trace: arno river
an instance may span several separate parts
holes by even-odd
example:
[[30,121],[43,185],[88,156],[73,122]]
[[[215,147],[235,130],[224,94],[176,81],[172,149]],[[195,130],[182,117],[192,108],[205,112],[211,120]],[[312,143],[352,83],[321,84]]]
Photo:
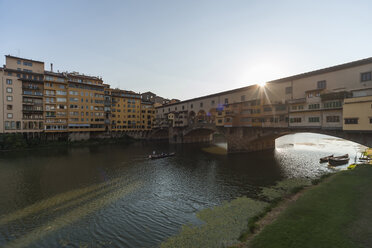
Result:
[[[324,164],[319,164],[320,157],[332,154],[338,155],[349,153],[352,163],[356,154],[364,148],[360,145],[331,137],[312,134],[297,134],[278,138],[275,151],[228,155],[216,155],[203,152],[201,148],[206,145],[170,145],[166,143],[135,143],[127,145],[106,145],[68,148],[38,149],[19,152],[0,153],[0,247],[157,247],[163,241],[178,232],[183,224],[190,223],[196,224],[200,222],[194,214],[199,210],[217,205],[224,201],[245,195],[254,198],[262,186],[272,185],[277,181],[287,177],[316,177],[326,172],[335,170]],[[145,158],[155,150],[161,152],[175,151],[177,156],[156,160],[149,160]]]

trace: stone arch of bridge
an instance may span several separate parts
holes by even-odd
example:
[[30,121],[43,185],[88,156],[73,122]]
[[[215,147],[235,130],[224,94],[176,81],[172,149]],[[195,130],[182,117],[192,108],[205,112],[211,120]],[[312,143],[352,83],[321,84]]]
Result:
[[351,141],[368,147],[372,147],[372,133],[352,132],[346,132],[342,130],[335,130],[313,129],[297,129],[284,128],[280,129],[274,128],[238,128],[236,129],[232,128],[227,131],[227,141],[230,152],[235,152],[248,151],[246,152],[270,149],[275,148],[275,141],[276,139],[289,134],[302,133],[307,133],[322,134]]
[[150,133],[148,137],[150,139],[168,139],[168,129],[155,129],[151,132]]

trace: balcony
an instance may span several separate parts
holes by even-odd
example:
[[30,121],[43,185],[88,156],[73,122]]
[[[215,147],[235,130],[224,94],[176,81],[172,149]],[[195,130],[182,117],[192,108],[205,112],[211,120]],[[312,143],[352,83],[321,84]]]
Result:
[[320,96],[322,101],[333,100],[341,100],[350,97],[352,94],[349,92],[344,91],[340,92],[334,92],[322,94]]
[[303,103],[307,102],[306,101],[306,98],[298,98],[300,99],[296,99],[288,100],[289,105],[290,104]]
[[41,97],[44,95],[40,92],[25,91],[23,91],[23,95],[34,97]]
[[25,112],[43,112],[43,109],[29,108],[23,108],[22,111]]
[[22,85],[22,89],[29,89],[36,90],[40,90],[40,87],[39,86],[29,85]]
[[31,106],[35,104],[34,102],[27,102],[23,101],[22,104],[25,105]]
[[44,118],[42,117],[26,116],[22,116],[24,117],[21,119],[26,120],[44,120]]

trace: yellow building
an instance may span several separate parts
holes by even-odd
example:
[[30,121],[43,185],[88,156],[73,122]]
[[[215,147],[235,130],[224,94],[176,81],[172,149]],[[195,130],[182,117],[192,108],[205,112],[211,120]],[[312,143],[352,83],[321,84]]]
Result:
[[111,92],[112,107],[111,110],[111,125],[112,131],[130,131],[141,130],[141,95],[131,91],[127,91],[118,89],[112,89]]
[[[353,98],[347,98],[344,100],[343,111],[343,130],[358,131],[372,131],[372,89],[365,91],[366,90],[360,91],[353,91]],[[367,93],[363,94],[362,92]]]
[[45,128],[44,128],[46,132],[67,132],[68,128],[68,115],[67,82],[67,78],[65,74],[45,71],[44,84],[44,92]]
[[150,102],[144,101],[142,101],[141,104],[141,130],[150,130],[153,128],[154,124],[155,111],[154,104]]
[[90,132],[105,131],[104,93],[104,86],[101,78],[83,75],[76,72],[66,74],[68,83],[68,132]]

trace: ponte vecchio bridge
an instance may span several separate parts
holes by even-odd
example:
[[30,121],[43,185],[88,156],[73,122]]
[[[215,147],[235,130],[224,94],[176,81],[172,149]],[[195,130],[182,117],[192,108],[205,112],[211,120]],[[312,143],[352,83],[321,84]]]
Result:
[[276,138],[286,134],[300,132],[309,132],[325,134],[347,139],[368,146],[372,146],[372,58],[365,59],[271,81],[262,86],[254,85],[161,106],[156,109],[155,128],[150,138],[166,138],[173,143],[211,142],[213,132],[218,132],[224,135],[227,140],[229,152],[236,152],[255,151],[274,148]]

